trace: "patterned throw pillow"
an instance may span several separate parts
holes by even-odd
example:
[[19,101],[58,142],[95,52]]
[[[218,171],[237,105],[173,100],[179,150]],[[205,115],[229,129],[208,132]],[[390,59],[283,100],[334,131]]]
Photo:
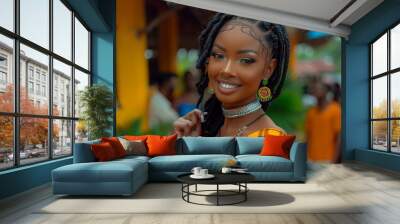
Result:
[[144,141],[138,140],[127,140],[123,138],[119,138],[119,140],[121,143],[126,152],[127,155],[135,155],[146,156],[147,154],[147,149],[145,145]]

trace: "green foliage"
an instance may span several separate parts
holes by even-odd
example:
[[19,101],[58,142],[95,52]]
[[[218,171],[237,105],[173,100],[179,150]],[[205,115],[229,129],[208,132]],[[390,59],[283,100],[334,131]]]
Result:
[[341,73],[341,41],[340,37],[331,36],[326,43],[318,47],[313,47],[307,44],[303,43],[298,45],[296,49],[296,57],[298,61],[305,61],[321,59],[328,61],[331,64],[335,65],[335,73]]
[[117,130],[117,134],[118,136],[127,135],[167,135],[171,134],[172,126],[174,126],[170,123],[161,124],[157,127],[146,131],[141,131],[141,125],[143,121],[141,120],[144,120],[139,118],[134,120],[131,124],[129,128],[125,129],[119,129]]
[[89,135],[89,139],[95,139],[106,136],[110,136],[107,131],[112,125],[112,116],[113,100],[112,93],[107,86],[100,84],[96,84],[85,88],[80,94],[80,105],[79,105],[82,109],[82,117],[85,121],[88,128]]
[[268,109],[267,113],[275,123],[289,133],[300,132],[304,125],[304,119],[306,111],[303,105],[302,100],[302,85],[298,82],[288,79],[287,79],[281,92],[280,96],[273,101]]

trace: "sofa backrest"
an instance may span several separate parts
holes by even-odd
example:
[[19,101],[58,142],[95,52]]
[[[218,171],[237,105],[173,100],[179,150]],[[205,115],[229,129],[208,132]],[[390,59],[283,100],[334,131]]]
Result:
[[236,145],[234,137],[184,137],[178,139],[176,144],[177,154],[187,154],[191,155],[196,154],[225,154],[235,156],[235,145]]
[[75,143],[74,148],[73,159],[73,163],[80,163],[91,162],[95,162],[96,160],[92,151],[91,150],[91,145],[94,144],[99,144],[100,142],[100,140],[95,140],[91,141],[88,141],[79,143]]
[[236,155],[251,154],[258,154],[260,153],[263,146],[264,138],[265,137],[236,137],[236,143],[237,141],[236,148],[236,152],[235,150]]

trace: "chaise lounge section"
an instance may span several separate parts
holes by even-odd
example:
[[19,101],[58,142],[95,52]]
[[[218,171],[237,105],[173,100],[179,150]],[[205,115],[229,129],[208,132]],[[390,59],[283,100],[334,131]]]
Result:
[[75,144],[74,163],[66,166],[60,167],[52,171],[53,183],[53,194],[82,195],[132,195],[142,186],[149,181],[155,182],[168,181],[176,181],[176,177],[181,174],[190,172],[193,167],[199,166],[208,169],[212,172],[218,172],[231,160],[236,160],[240,167],[245,168],[256,177],[256,181],[265,182],[304,182],[306,178],[306,148],[304,143],[294,143],[291,148],[290,159],[274,156],[259,156],[260,151],[263,146],[264,138],[234,137],[186,137],[176,140],[176,155],[171,155],[151,157],[143,156],[128,156],[121,159],[104,162],[97,162],[91,150],[91,144],[100,143],[96,141]]

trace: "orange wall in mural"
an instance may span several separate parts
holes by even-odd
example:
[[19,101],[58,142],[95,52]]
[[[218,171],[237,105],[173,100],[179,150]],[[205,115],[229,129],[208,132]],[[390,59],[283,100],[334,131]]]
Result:
[[149,93],[148,80],[148,63],[144,56],[147,44],[146,32],[139,32],[146,27],[145,2],[144,0],[117,0],[116,27],[116,61],[117,73],[116,77],[117,83],[117,134],[129,133],[133,130],[135,125],[139,125],[142,130],[147,129],[147,113]]

